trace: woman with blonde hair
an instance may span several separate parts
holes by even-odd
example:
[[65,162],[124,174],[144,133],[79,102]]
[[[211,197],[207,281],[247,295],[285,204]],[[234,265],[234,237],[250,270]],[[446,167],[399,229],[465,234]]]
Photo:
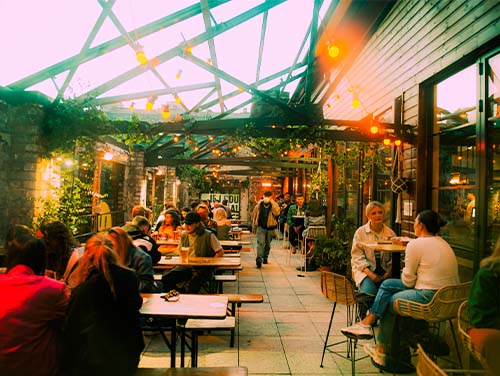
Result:
[[217,207],[213,212],[213,218],[217,225],[217,238],[220,240],[229,240],[229,233],[231,229],[231,221],[227,218],[227,214],[226,210],[222,207]]
[[482,260],[480,264],[480,268],[474,277],[469,297],[469,312],[470,321],[473,327],[469,332],[472,341],[485,358],[489,368],[489,375],[500,375],[500,360],[498,356],[500,353],[500,252],[500,236],[492,254],[492,255]]
[[75,277],[77,285],[72,291],[64,326],[65,352],[65,367],[68,375],[133,375],[136,371],[144,344],[139,318],[139,310],[143,302],[138,289],[138,282],[134,272],[122,266],[117,255],[112,249],[113,243],[106,235],[95,235],[87,241],[84,253],[75,270]]
[[149,293],[160,292],[160,288],[156,286],[154,279],[154,274],[151,256],[149,254],[134,246],[133,241],[126,231],[119,227],[114,227],[109,230],[109,237],[113,244],[113,250],[117,253],[120,263],[134,271],[139,281],[139,291],[143,293]]

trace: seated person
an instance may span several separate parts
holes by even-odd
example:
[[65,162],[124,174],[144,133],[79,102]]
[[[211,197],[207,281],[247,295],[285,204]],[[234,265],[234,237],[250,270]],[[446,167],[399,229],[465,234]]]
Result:
[[1,376],[34,375],[56,375],[61,374],[61,356],[62,344],[59,337],[59,330],[66,311],[69,297],[68,292],[64,283],[44,277],[46,258],[46,247],[43,241],[30,235],[24,227],[15,226],[7,232],[5,243],[7,274],[0,274],[0,288],[2,299],[0,305],[0,372]]
[[500,238],[498,239],[492,255],[481,261],[480,268],[474,277],[468,301],[470,322],[472,326],[469,332],[472,342],[485,359],[489,368],[488,375],[500,375],[500,287]]
[[379,286],[382,281],[390,277],[391,269],[391,259],[390,254],[381,252],[379,265],[377,262],[375,251],[364,246],[365,243],[374,243],[396,236],[393,230],[384,225],[385,210],[383,204],[377,201],[373,201],[367,204],[365,211],[368,221],[366,224],[358,228],[354,234],[351,252],[351,260],[352,272],[355,283],[361,292],[371,295],[376,295]]
[[55,273],[54,279],[62,279],[66,272],[68,264],[70,259],[75,259],[81,252],[81,248],[74,238],[69,228],[64,223],[57,221],[52,222],[41,225],[39,233],[47,245],[47,262],[46,269]]
[[289,240],[292,253],[296,253],[296,250],[299,246],[299,242],[302,237],[302,233],[304,229],[304,219],[305,211],[309,208],[305,201],[303,194],[299,193],[296,196],[296,203],[290,205],[288,209],[287,216],[287,223],[289,226]]
[[126,225],[122,227],[128,234],[132,239],[135,246],[139,248],[148,253],[151,257],[154,266],[157,264],[161,258],[161,254],[158,250],[158,246],[156,242],[149,234],[151,226],[147,218],[143,216],[137,216],[133,218],[131,223]]
[[95,235],[88,240],[85,246],[85,251],[75,271],[76,279],[76,286],[72,291],[64,326],[65,356],[66,375],[120,375],[131,376],[135,374],[144,344],[139,318],[139,310],[143,302],[138,289],[138,281],[133,271],[122,266],[116,253],[112,250],[113,244],[107,235]]
[[[205,228],[198,213],[194,212],[190,212],[186,216],[184,223],[186,232],[181,237],[179,248],[184,247],[189,247],[189,257],[218,257],[223,256],[224,251],[216,236]],[[210,282],[213,276],[213,272],[212,268],[204,267],[177,266],[172,269],[164,273],[162,277],[163,288],[165,292],[175,289],[180,292],[193,293],[198,293],[202,286]]]
[[210,210],[208,205],[203,203],[199,204],[195,210],[197,214],[198,213],[205,228],[216,235],[217,235],[217,223],[210,217],[213,217],[213,213]]
[[375,364],[381,367],[385,367],[386,350],[390,342],[395,320],[395,314],[393,308],[395,300],[400,298],[422,303],[428,303],[439,288],[449,284],[459,283],[457,259],[452,249],[446,241],[438,235],[439,229],[447,223],[436,212],[429,210],[424,210],[417,215],[414,224],[414,232],[418,238],[410,241],[407,246],[405,254],[405,266],[400,279],[391,278],[384,281],[379,289],[369,313],[363,320],[349,327],[341,329],[343,334],[361,337],[371,336],[371,327],[379,317],[380,326],[377,338],[377,345],[368,344],[363,347]]
[[113,250],[117,253],[121,264],[135,271],[135,273],[139,281],[139,291],[145,293],[152,293],[161,291],[161,286],[157,285],[154,280],[154,274],[151,256],[147,253],[138,248],[135,247],[131,238],[121,227],[114,227],[109,230],[109,236],[113,244]]
[[[317,199],[313,198],[309,201],[308,209],[305,211],[304,226],[305,228],[301,236],[305,239],[308,235],[310,226],[325,226],[326,222],[325,216],[323,210],[320,203]],[[306,246],[306,271],[311,271],[315,270],[314,259],[314,240],[308,239]],[[297,267],[297,270],[303,270],[303,267]]]
[[227,218],[227,214],[226,210],[222,207],[219,207],[214,210],[214,220],[217,224],[217,238],[220,240],[229,240],[229,235],[231,228],[231,221]]

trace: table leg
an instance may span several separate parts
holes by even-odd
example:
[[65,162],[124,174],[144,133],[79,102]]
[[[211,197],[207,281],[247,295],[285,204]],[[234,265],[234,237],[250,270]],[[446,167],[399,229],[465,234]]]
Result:
[[176,357],[177,337],[177,328],[176,330],[177,323],[175,323],[172,328],[171,341],[171,363],[170,368],[175,368],[176,366]]
[[399,252],[393,252],[392,255],[392,278],[400,278],[401,256]]

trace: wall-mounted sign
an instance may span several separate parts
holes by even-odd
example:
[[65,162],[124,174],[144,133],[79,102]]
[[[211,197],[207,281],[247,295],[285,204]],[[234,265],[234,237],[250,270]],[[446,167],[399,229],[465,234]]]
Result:
[[240,193],[235,194],[231,193],[201,193],[201,200],[210,200],[211,205],[216,200],[222,202],[225,198],[228,202],[228,205],[233,213],[240,213]]

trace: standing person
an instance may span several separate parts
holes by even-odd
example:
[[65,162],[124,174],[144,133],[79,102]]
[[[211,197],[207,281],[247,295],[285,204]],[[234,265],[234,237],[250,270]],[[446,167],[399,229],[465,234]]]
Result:
[[[216,236],[205,228],[198,213],[194,212],[189,212],[186,216],[184,223],[186,232],[182,234],[179,246],[179,252],[182,247],[189,247],[189,257],[223,257],[224,251],[219,241]],[[202,267],[198,268],[186,266],[177,266],[163,274],[162,279],[163,287],[165,292],[175,289],[181,292],[192,293],[198,293],[203,285],[211,281],[213,273],[212,268],[206,267]]]
[[282,235],[284,236],[285,225],[287,225],[287,219],[288,209],[291,202],[291,194],[288,192],[283,195],[283,199],[280,203],[279,201],[280,209],[280,213],[278,223],[279,221],[279,229]]
[[75,272],[77,277],[77,285],[72,292],[64,327],[66,371],[68,375],[134,375],[138,366],[140,355],[144,347],[144,342],[139,320],[139,312],[142,302],[138,287],[138,281],[133,271],[121,266],[118,256],[112,249],[113,244],[109,238],[103,235],[95,235],[87,241],[84,253]]
[[223,199],[222,201],[222,205],[226,211],[227,215],[227,217],[229,220],[232,219],[232,210],[230,206],[228,205],[228,201],[227,199]]
[[377,345],[370,344],[363,347],[375,364],[381,367],[385,367],[386,351],[390,341],[395,321],[394,303],[395,299],[405,299],[425,304],[430,301],[438,289],[446,285],[459,283],[457,259],[450,245],[438,235],[439,231],[446,223],[435,211],[425,210],[417,215],[414,224],[414,231],[417,238],[410,241],[406,247],[405,258],[405,265],[400,279],[390,278],[383,282],[379,289],[369,313],[362,321],[340,330],[344,333],[361,337],[371,335],[371,327],[379,317],[380,326],[377,338]]
[[500,359],[498,355],[500,354],[500,237],[496,244],[492,255],[481,261],[480,268],[474,277],[469,297],[468,306],[468,313],[472,327],[469,332],[472,342],[485,359],[489,367],[488,376],[500,375]]
[[264,191],[263,199],[258,202],[255,207],[252,214],[252,226],[257,229],[257,251],[256,264],[257,268],[261,268],[262,263],[267,264],[271,243],[278,223],[276,218],[280,215],[280,208],[276,202],[272,198],[272,191]]
[[[304,226],[305,228],[301,236],[305,239],[308,235],[310,226],[325,226],[326,221],[323,209],[320,202],[315,198],[311,198],[309,201],[309,208],[305,211]],[[309,239],[306,245],[305,244],[306,260],[305,271],[314,271],[316,268],[314,264],[314,254],[315,242],[313,239]],[[296,268],[298,271],[303,271],[305,267],[301,266]]]
[[296,196],[296,203],[290,205],[287,215],[287,222],[289,226],[289,240],[292,253],[296,253],[296,249],[299,245],[299,242],[302,236],[302,233],[304,229],[304,218],[305,212],[308,208],[308,206],[305,202],[305,199],[302,193],[298,193]]
[[383,204],[377,201],[372,201],[366,205],[365,213],[368,219],[367,223],[357,229],[354,235],[351,252],[351,264],[354,281],[361,292],[371,295],[376,295],[378,288],[383,281],[391,276],[391,258],[389,253],[380,252],[380,263],[377,262],[375,251],[366,247],[365,243],[375,243],[396,236],[393,230],[384,225],[385,211]]
[[156,242],[149,234],[151,229],[151,225],[147,218],[143,216],[137,216],[133,218],[131,223],[126,225],[122,227],[128,234],[132,239],[134,245],[149,254],[151,258],[154,266],[158,263],[161,258],[161,254],[158,249],[158,246]]
[[59,334],[59,325],[65,314],[69,296],[64,283],[44,277],[46,258],[46,247],[43,241],[30,235],[24,227],[16,226],[8,231],[5,243],[7,274],[0,274],[0,372],[2,376],[33,375],[56,375],[60,373],[62,344]]
[[114,227],[109,230],[109,236],[113,244],[113,249],[118,255],[119,260],[123,266],[126,266],[134,271],[139,281],[139,292],[150,293],[158,292],[161,289],[155,285],[154,274],[151,256],[147,253],[140,249],[135,247],[131,238],[121,227]]

